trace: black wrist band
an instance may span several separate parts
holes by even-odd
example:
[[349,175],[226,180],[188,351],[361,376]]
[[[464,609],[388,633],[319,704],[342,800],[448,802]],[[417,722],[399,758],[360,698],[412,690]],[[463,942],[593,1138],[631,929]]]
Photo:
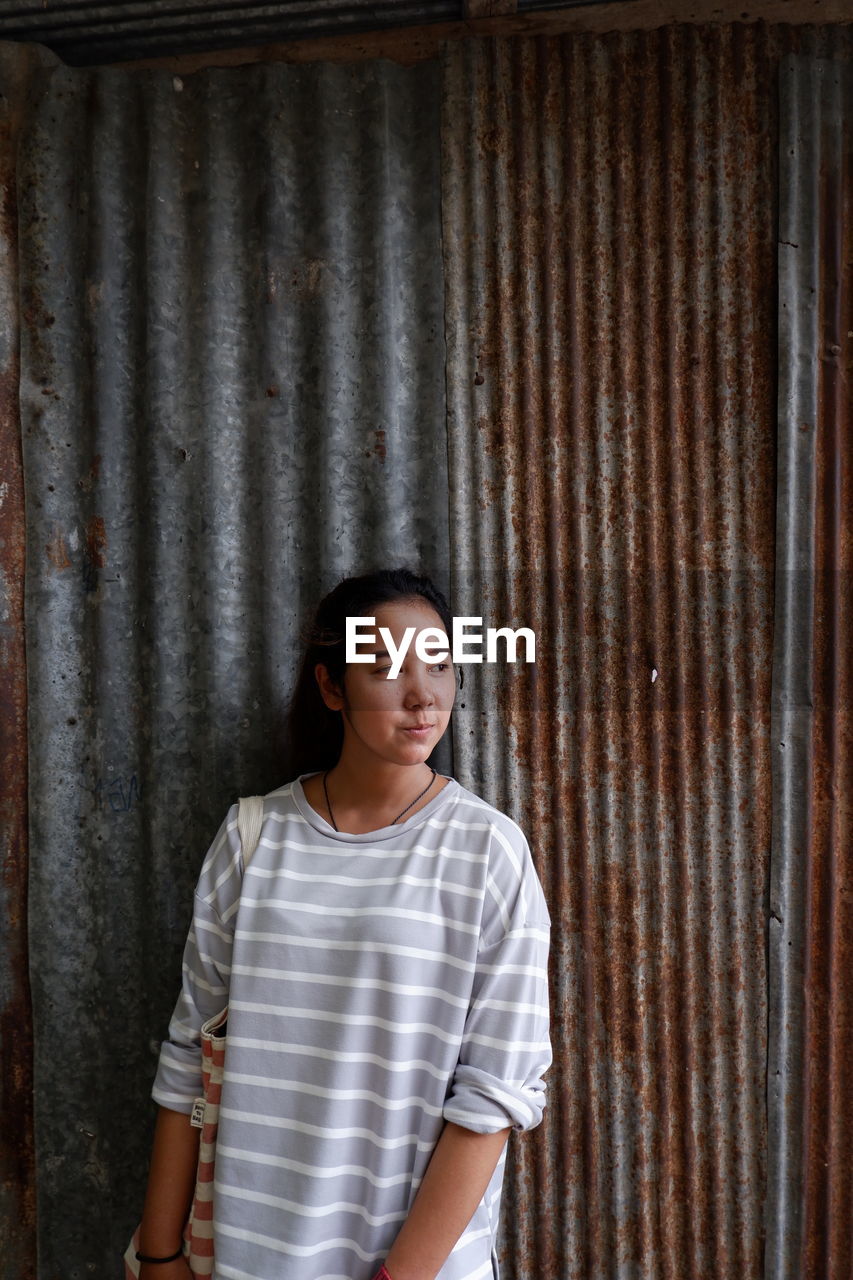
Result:
[[167,1257],[155,1257],[136,1251],[135,1256],[136,1260],[142,1263],[161,1264],[172,1262],[183,1256],[183,1248],[180,1248],[177,1252]]

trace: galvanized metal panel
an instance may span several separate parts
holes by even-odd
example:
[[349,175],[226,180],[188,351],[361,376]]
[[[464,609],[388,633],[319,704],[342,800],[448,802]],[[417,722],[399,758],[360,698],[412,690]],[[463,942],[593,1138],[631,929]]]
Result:
[[773,679],[773,852],[771,875],[770,971],[771,1025],[768,1102],[771,1131],[767,1225],[767,1280],[839,1280],[850,1275],[853,1234],[853,994],[850,981],[853,964],[853,850],[849,798],[853,790],[853,745],[849,721],[853,690],[851,475],[853,445],[853,64],[791,55],[781,68],[779,286],[779,422],[776,621]]
[[516,814],[529,836],[553,911],[555,1061],[545,1131],[520,1144],[511,1172],[503,1274],[581,1280],[750,1280],[761,1275],[766,1143],[766,892],[770,830],[769,684],[772,631],[774,428],[773,62],[766,29],[672,28],[609,38],[473,42],[449,50],[444,90],[443,183],[454,592],[457,612],[488,615],[489,623],[534,626],[540,644],[535,669],[470,667],[455,742],[458,777]]
[[335,35],[454,20],[462,16],[461,0],[282,0],[278,3],[259,4],[244,0],[211,3],[207,0],[144,0],[120,0],[116,3],[96,4],[67,0],[31,5],[0,0],[0,39],[41,42],[71,65],[86,66],[145,57]]
[[39,76],[22,141],[19,178],[22,317],[21,399],[28,501],[28,627],[31,811],[30,935],[36,1050],[40,1276],[112,1275],[140,1206],[149,1137],[144,1121],[158,1046],[171,1007],[199,859],[233,798],[283,781],[276,731],[294,678],[303,615],[340,575],[379,563],[412,561],[445,578],[448,535],[438,156],[439,70],[376,64],[357,67],[263,67],[187,77],[55,71]]
[[0,761],[0,856],[3,862],[0,883],[0,1112],[3,1118],[3,1140],[0,1144],[0,1231],[3,1275],[12,1280],[32,1280],[35,1274],[35,1170],[32,1093],[33,1079],[33,1043],[27,956],[27,706],[24,619],[24,483],[19,420],[19,333],[17,196],[16,166],[18,137],[29,78],[37,68],[54,62],[46,52],[0,46],[0,383]]

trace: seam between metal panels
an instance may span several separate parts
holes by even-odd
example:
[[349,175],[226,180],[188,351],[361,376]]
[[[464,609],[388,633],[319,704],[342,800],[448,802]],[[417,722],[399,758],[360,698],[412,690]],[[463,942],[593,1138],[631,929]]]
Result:
[[844,599],[849,573],[844,486],[851,403],[842,399],[844,350],[849,350],[853,315],[848,223],[853,150],[849,121],[853,92],[849,39],[835,50],[847,60],[827,61],[822,46],[783,59],[781,74],[779,285],[779,471],[777,620],[773,681],[774,805],[770,935],[771,971],[771,1041],[767,1074],[771,1123],[770,1182],[767,1209],[766,1280],[803,1280],[844,1275],[846,1242],[849,1238],[850,1168],[841,1151],[849,1145],[853,1124],[843,1085],[853,1032],[853,1015],[844,997],[844,973],[849,971],[849,932],[839,927],[845,911],[842,889],[848,841],[834,800],[849,780],[849,661],[845,667]]

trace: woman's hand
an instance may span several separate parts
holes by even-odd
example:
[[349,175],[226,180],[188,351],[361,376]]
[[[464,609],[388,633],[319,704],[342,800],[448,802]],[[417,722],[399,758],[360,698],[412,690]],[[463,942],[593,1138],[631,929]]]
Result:
[[181,1257],[169,1263],[140,1263],[139,1280],[194,1280],[186,1257]]
[[[158,1114],[146,1196],[138,1237],[138,1251],[153,1257],[169,1256],[182,1240],[184,1228],[192,1199],[198,1158],[199,1130],[191,1126],[189,1116],[160,1107]],[[192,1280],[192,1274],[185,1259],[180,1256],[170,1263],[141,1263],[139,1280]]]

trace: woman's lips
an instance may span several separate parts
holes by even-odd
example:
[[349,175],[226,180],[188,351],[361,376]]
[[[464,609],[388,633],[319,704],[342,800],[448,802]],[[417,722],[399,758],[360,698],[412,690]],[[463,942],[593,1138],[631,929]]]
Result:
[[426,725],[406,726],[402,726],[402,730],[415,737],[423,737],[428,735],[432,730],[434,726],[431,724],[424,724]]

